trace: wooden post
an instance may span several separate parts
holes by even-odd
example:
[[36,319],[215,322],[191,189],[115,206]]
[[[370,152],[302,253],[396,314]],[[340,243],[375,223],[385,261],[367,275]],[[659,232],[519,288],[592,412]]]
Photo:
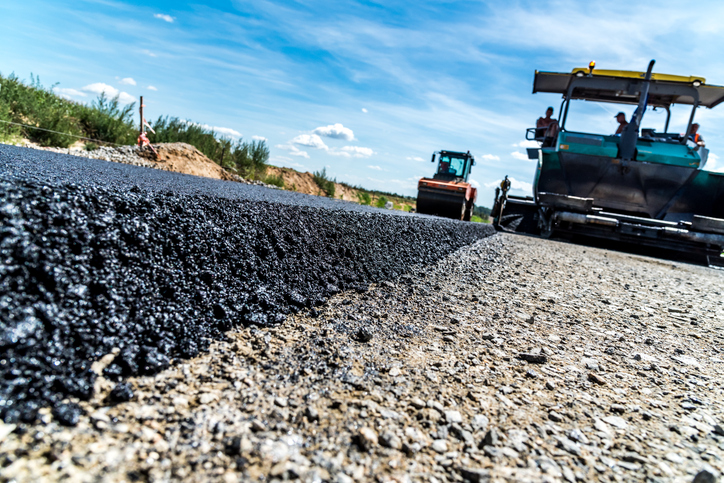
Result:
[[143,134],[145,131],[144,125],[143,106],[144,108],[143,101],[143,96],[140,96],[140,105],[139,109],[140,113],[140,134]]

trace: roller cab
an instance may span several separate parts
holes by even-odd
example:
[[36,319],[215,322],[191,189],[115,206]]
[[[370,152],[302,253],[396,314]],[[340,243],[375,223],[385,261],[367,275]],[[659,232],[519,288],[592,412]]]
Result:
[[474,158],[470,153],[447,151],[443,150],[432,154],[432,163],[437,162],[437,170],[432,178],[421,178],[418,183],[417,212],[427,214],[467,221],[471,219],[478,190],[470,185],[468,178],[472,167],[475,163]]

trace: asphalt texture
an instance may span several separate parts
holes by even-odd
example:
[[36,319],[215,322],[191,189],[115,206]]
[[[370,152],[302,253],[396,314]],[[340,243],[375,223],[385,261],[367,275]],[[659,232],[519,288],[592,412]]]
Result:
[[388,211],[312,196],[22,148],[0,145],[0,417],[6,422],[34,422],[39,408],[53,406],[53,412],[70,425],[78,419],[80,408],[65,398],[90,399],[98,375],[92,363],[109,354],[116,355],[102,373],[105,378],[119,383],[112,397],[124,400],[126,389],[122,382],[126,377],[158,373],[178,359],[194,357],[231,329],[242,325],[270,326],[283,323],[287,316],[304,310],[313,314],[329,297],[344,290],[366,290],[370,283],[396,279],[415,267],[431,264],[457,249],[494,233],[490,226]]

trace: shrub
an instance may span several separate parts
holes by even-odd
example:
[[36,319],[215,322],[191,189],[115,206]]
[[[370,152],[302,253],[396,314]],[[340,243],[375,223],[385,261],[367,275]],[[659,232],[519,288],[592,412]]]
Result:
[[79,105],[79,121],[87,137],[116,144],[135,144],[139,130],[134,126],[133,118],[135,102],[123,107],[119,106],[119,97],[108,98],[102,92],[97,99],[89,106]]
[[265,183],[271,185],[277,186],[284,189],[285,185],[284,181],[281,176],[269,175],[264,180]]
[[321,171],[313,173],[313,180],[324,193],[330,198],[334,198],[335,192],[335,181],[328,178],[325,167]]
[[370,205],[372,200],[370,195],[368,192],[362,191],[358,191],[357,196],[361,205]]
[[387,202],[389,201],[387,197],[383,196],[380,196],[375,203],[375,207],[382,208],[384,208]]

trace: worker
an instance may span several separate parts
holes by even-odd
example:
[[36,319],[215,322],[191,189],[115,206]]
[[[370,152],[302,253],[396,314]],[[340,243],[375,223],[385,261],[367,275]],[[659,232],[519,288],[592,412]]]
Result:
[[693,123],[690,128],[689,132],[688,139],[695,143],[699,147],[705,147],[705,143],[702,136],[698,132],[699,127],[700,127],[698,123]]
[[619,125],[615,132],[615,135],[620,135],[628,124],[625,113],[621,112],[619,112],[615,117],[619,124]]
[[553,107],[548,107],[546,111],[545,117],[540,117],[536,122],[536,138],[543,138],[543,147],[553,146],[558,132],[558,121],[550,116],[552,116],[554,112]]

